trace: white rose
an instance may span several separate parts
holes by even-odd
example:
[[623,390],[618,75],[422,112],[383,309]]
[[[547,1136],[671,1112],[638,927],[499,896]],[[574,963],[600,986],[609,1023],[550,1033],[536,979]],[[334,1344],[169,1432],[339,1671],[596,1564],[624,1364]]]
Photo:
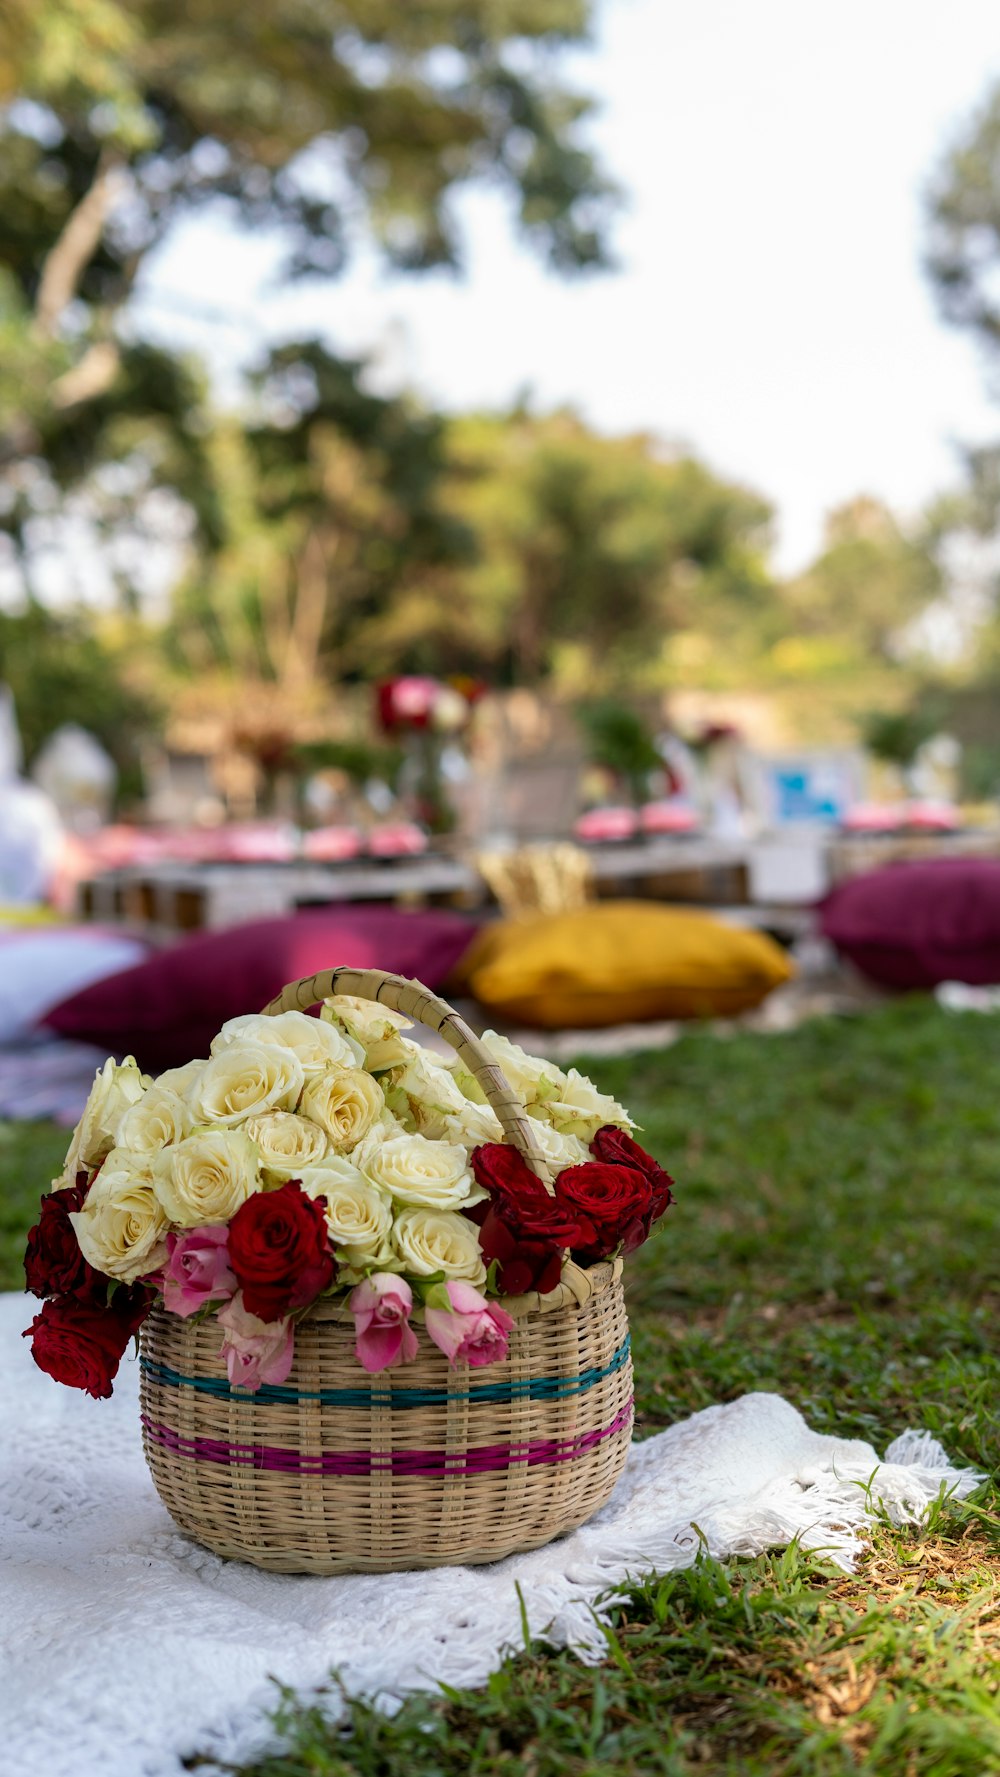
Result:
[[217,1128],[199,1130],[171,1149],[165,1157],[167,1163],[155,1186],[170,1223],[183,1228],[228,1223],[248,1197],[261,1187],[255,1146],[243,1131]]
[[181,1141],[191,1132],[193,1121],[190,1108],[181,1096],[157,1083],[153,1084],[119,1121],[116,1132],[116,1145],[137,1152],[151,1152],[171,1146]]
[[120,1066],[109,1058],[98,1072],[67,1152],[61,1176],[52,1183],[55,1190],[75,1186],[78,1171],[92,1171],[115,1147],[115,1131],[126,1110],[139,1100],[150,1083],[149,1078],[141,1073],[133,1057],[128,1057]]
[[495,1143],[503,1140],[503,1131],[498,1118],[490,1106],[468,1101],[460,1113],[444,1118],[444,1139],[459,1143],[469,1150],[486,1143]]
[[302,1170],[320,1163],[329,1152],[329,1141],[325,1131],[309,1119],[291,1112],[275,1111],[247,1119],[243,1130],[257,1148],[262,1169],[274,1178],[289,1179],[299,1176]]
[[385,1196],[348,1161],[334,1156],[329,1164],[308,1169],[302,1176],[302,1188],[310,1197],[324,1200],[326,1219],[332,1245],[341,1264],[356,1272],[381,1268],[391,1262],[393,1256],[388,1242],[392,1223],[391,1207]]
[[405,1060],[410,1044],[398,1033],[412,1027],[411,1021],[394,1011],[373,1001],[347,995],[334,995],[325,1001],[321,1017],[324,1022],[331,1022],[343,1030],[362,1047],[366,1067],[372,1072],[381,1072]]
[[[341,1154],[329,1153],[321,1163],[304,1168],[299,1180],[302,1190],[312,1198],[325,1197],[340,1187],[352,1187],[362,1180],[362,1174],[353,1160]],[[385,1202],[390,1201],[386,1195]]]
[[386,1107],[381,1087],[369,1074],[360,1069],[345,1069],[336,1067],[308,1081],[301,1102],[301,1111],[325,1131],[334,1149],[341,1152],[352,1150],[366,1135]]
[[170,1221],[157,1193],[164,1161],[163,1155],[141,1154],[116,1147],[108,1155],[81,1211],[70,1215],[83,1257],[100,1273],[129,1282],[159,1268],[167,1255],[164,1240]]
[[406,1133],[398,1136],[363,1144],[352,1157],[368,1181],[400,1203],[450,1211],[481,1200],[487,1195],[475,1182],[469,1168],[466,1151],[458,1145]]
[[589,1162],[592,1156],[586,1144],[573,1133],[564,1134],[550,1124],[529,1116],[527,1120],[544,1159],[554,1174],[566,1168]]
[[398,1212],[392,1230],[392,1244],[404,1272],[418,1277],[443,1272],[447,1278],[463,1278],[476,1285],[485,1282],[486,1270],[479,1246],[477,1229],[467,1218],[454,1212],[408,1207]]
[[241,1046],[247,1043],[288,1048],[299,1058],[305,1078],[319,1074],[333,1065],[354,1068],[364,1063],[364,1049],[334,1026],[299,1011],[293,1010],[272,1016],[260,1014],[243,1015],[227,1021],[211,1044],[213,1056],[234,1045]]
[[412,1132],[407,1130],[406,1125],[385,1105],[364,1138],[365,1148],[369,1146],[393,1137]]
[[627,1111],[611,1097],[600,1093],[590,1080],[574,1069],[570,1069],[555,1099],[547,1100],[542,1109],[545,1117],[559,1132],[578,1136],[588,1143],[600,1127],[609,1124],[628,1130],[636,1126]]
[[444,1138],[447,1133],[446,1118],[463,1114],[468,1102],[450,1071],[435,1057],[416,1045],[410,1045],[410,1052],[404,1064],[393,1069],[386,1089],[389,1105],[420,1133],[432,1139]]
[[559,1090],[566,1077],[555,1064],[528,1054],[523,1048],[489,1029],[483,1036],[482,1043],[490,1057],[501,1070],[511,1087],[526,1106],[531,1106],[559,1095]]
[[158,1076],[154,1084],[189,1102],[196,1098],[199,1090],[202,1076],[207,1063],[206,1059],[197,1059],[177,1068],[171,1069]]
[[286,1047],[248,1043],[220,1049],[206,1064],[195,1104],[196,1113],[209,1122],[234,1125],[270,1110],[294,1108],[303,1087],[303,1070],[298,1057]]

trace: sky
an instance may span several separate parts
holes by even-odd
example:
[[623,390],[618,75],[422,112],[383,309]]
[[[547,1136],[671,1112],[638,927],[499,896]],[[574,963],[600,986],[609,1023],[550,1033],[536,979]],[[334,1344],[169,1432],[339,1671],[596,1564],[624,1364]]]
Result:
[[320,331],[342,350],[376,350],[382,386],[408,386],[449,409],[506,404],[528,388],[539,406],[571,403],[602,431],[651,431],[764,494],[776,507],[776,564],[791,573],[816,553],[826,512],[859,493],[874,494],[908,517],[957,477],[956,443],[994,436],[1000,417],[986,403],[982,367],[970,342],[941,323],[922,266],[925,188],[942,155],[1000,72],[1000,7],[990,0],[602,0],[594,49],[571,57],[568,71],[601,102],[591,137],[628,201],[613,238],[620,269],[609,275],[566,282],[515,242],[502,202],[486,192],[462,198],[468,260],[463,277],[393,278],[363,249],[346,278],[279,294],[273,284],[275,247],[265,238],[236,234],[216,215],[189,224],[155,259],[138,304],[142,328],[209,351],[224,383],[267,340]]

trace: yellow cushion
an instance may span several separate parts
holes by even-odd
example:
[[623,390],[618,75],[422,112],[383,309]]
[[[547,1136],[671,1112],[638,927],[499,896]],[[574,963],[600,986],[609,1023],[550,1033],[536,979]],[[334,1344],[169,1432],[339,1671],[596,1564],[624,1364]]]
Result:
[[543,1028],[600,1026],[661,1018],[693,1018],[731,1015],[753,1007],[795,972],[782,948],[762,933],[728,925],[705,913],[644,902],[609,902],[555,915],[542,914],[497,922],[481,931],[462,960],[460,985],[473,993],[483,1006],[507,1019]]

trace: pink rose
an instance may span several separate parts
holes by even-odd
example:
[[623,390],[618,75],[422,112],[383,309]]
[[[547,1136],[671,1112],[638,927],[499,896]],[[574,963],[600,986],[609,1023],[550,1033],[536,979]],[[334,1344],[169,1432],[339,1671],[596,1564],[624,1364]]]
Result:
[[428,1307],[424,1312],[428,1335],[447,1357],[452,1368],[460,1359],[475,1367],[485,1366],[506,1358],[508,1350],[508,1336],[514,1325],[513,1317],[466,1282],[452,1279],[443,1285],[451,1304],[451,1310]]
[[210,1301],[233,1297],[238,1282],[229,1264],[226,1226],[210,1225],[167,1235],[168,1260],[160,1276],[166,1308],[181,1317],[188,1317]]
[[354,1316],[357,1336],[355,1355],[366,1372],[373,1373],[415,1359],[419,1351],[418,1339],[408,1323],[413,1304],[412,1291],[404,1279],[389,1273],[376,1273],[356,1287],[349,1298],[349,1307]]
[[263,1383],[279,1384],[285,1381],[291,1369],[294,1353],[294,1334],[290,1318],[266,1322],[245,1310],[241,1291],[217,1314],[225,1335],[219,1355],[224,1355],[230,1384],[255,1392]]

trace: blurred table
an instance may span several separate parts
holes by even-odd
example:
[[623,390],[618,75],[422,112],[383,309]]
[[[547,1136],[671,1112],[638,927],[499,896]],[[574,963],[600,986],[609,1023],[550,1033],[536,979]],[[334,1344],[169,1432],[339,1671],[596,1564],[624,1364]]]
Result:
[[906,831],[882,834],[838,834],[831,838],[828,854],[828,864],[831,883],[839,882],[890,863],[948,857],[1000,857],[1000,826],[962,829],[951,833]]
[[[137,927],[147,936],[166,938],[187,932],[220,929],[247,920],[280,916],[304,907],[345,903],[383,903],[401,906],[444,906],[470,911],[490,908],[493,899],[473,861],[441,852],[415,859],[323,865],[318,863],[169,864],[164,862],[115,869],[95,876],[79,885],[78,910],[82,918]],[[747,906],[747,845],[687,837],[646,840],[595,849],[587,854],[597,898],[646,898],[715,906]]]

